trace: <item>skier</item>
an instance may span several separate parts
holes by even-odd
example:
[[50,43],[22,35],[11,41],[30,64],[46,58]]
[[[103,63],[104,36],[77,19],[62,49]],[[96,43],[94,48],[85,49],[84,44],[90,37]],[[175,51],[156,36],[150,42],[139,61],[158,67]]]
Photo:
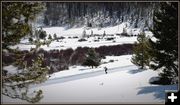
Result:
[[108,71],[107,73],[107,67],[104,67],[105,72],[107,75]]

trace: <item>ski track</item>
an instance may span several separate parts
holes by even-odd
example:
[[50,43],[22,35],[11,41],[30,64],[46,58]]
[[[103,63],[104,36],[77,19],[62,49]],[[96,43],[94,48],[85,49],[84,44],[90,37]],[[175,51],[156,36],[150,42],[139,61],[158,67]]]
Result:
[[[41,84],[38,84],[34,86],[32,86],[32,88],[36,87],[49,85],[59,83],[57,84],[62,83],[75,80],[87,78],[93,77],[101,75],[106,75],[104,69],[103,70],[95,71],[90,72],[86,73],[77,74],[63,77],[56,78],[47,80],[47,81]],[[112,73],[122,71],[129,70],[129,68],[133,68],[131,67],[138,68],[134,65],[129,65],[127,66],[119,67],[111,68],[107,70],[108,73]]]

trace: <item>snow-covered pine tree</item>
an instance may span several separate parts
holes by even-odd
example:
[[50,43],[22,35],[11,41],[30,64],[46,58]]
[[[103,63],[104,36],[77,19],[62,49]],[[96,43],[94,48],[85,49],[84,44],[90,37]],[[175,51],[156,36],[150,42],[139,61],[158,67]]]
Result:
[[86,36],[86,30],[84,29],[82,34],[82,38],[85,38]]
[[143,32],[139,34],[137,38],[137,41],[139,42],[135,42],[135,45],[133,49],[133,55],[131,59],[131,62],[136,65],[140,67],[140,69],[145,69],[145,66],[148,66],[150,61],[150,57],[151,58],[148,52],[149,52],[150,48],[150,45],[148,39],[150,38],[146,37],[146,36],[144,32]]
[[[35,53],[36,49],[32,50],[24,55],[20,55],[23,53],[19,53],[18,49],[14,50],[9,48],[7,45],[10,45],[15,43],[19,43],[19,40],[23,37],[29,34],[31,27],[29,24],[29,20],[33,20],[38,13],[43,9],[43,7],[42,3],[38,2],[16,2],[3,2],[2,5],[2,20],[3,46],[3,50],[8,50],[8,52],[13,54],[15,55],[19,55],[18,59],[15,60],[18,60],[13,62],[17,64],[16,66],[14,63],[14,66],[18,67],[17,73],[13,74],[14,73],[3,73],[2,78],[2,94],[7,96],[11,98],[16,98],[30,102],[34,103],[40,101],[40,100],[43,96],[42,95],[42,90],[32,92],[29,92],[29,86],[35,83],[39,83],[45,81],[47,77],[47,73],[48,69],[45,65],[43,65],[44,60],[42,55],[37,56],[32,63],[32,66],[27,66],[27,63],[23,60],[26,55],[26,54]],[[5,72],[4,68],[2,71]],[[37,39],[36,42],[38,42]]]
[[[31,28],[28,22],[34,19],[35,17],[44,7],[39,5],[41,3],[33,3],[31,4],[30,2],[24,3],[19,3],[3,2],[2,5],[2,43],[3,41],[2,46],[4,48],[8,45],[13,45],[19,42],[21,38],[29,33],[30,33],[32,26]],[[26,11],[30,11],[31,12],[26,12]]]
[[101,61],[100,57],[98,53],[96,53],[95,49],[89,49],[87,55],[87,56],[83,64],[81,65],[87,66],[91,66],[93,69],[94,65],[96,67],[100,65],[100,61]]
[[43,82],[47,79],[47,75],[49,70],[46,66],[43,65],[44,59],[43,55],[38,55],[38,57],[34,60],[32,62],[32,66],[28,67],[27,66],[27,62],[24,62],[23,58],[20,58],[17,62],[18,68],[21,70],[18,70],[18,73],[4,76],[3,77],[2,94],[12,98],[17,98],[23,100],[25,100],[31,103],[34,103],[39,101],[43,98],[43,94],[42,90],[35,91],[33,92],[29,92],[29,86],[33,84],[37,84]]
[[154,70],[159,70],[163,71],[159,74],[160,76],[161,77],[159,82],[162,84],[173,84],[175,80],[177,83],[178,69],[178,3],[176,2],[164,2],[166,3],[161,3],[160,8],[154,12],[153,25],[153,29],[151,29],[151,30],[156,41],[150,40],[150,42],[152,46],[153,52],[151,52],[152,57],[153,57],[152,61],[151,66]]

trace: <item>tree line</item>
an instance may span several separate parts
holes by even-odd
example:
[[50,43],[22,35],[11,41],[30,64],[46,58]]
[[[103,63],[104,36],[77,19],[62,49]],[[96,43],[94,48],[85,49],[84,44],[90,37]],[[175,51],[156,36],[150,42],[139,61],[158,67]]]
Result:
[[135,27],[136,28],[144,24],[138,24],[142,21],[147,21],[148,24],[151,25],[154,7],[158,7],[159,3],[147,2],[138,2],[140,3],[134,2],[64,2],[66,3],[60,2],[47,2],[46,5],[46,10],[44,14],[44,22],[45,26],[64,26],[68,25],[69,28],[75,26],[81,26],[85,25],[89,27],[105,27],[111,25],[116,25],[123,22],[130,21],[131,25]]

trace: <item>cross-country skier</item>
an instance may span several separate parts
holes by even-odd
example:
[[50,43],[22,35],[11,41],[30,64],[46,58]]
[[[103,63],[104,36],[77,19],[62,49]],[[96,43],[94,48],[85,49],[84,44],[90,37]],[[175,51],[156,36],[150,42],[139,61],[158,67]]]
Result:
[[105,72],[107,75],[108,71],[107,73],[107,67],[104,67]]

